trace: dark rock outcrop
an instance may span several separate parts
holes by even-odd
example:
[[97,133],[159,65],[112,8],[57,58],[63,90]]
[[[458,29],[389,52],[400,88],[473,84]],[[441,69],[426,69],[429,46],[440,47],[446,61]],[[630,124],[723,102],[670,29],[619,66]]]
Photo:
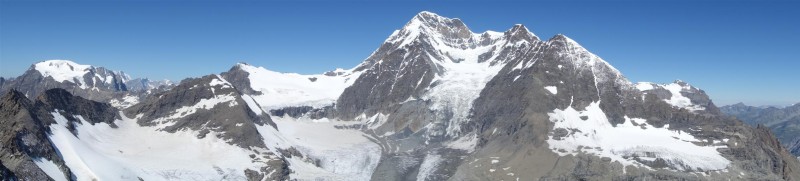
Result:
[[2,147],[0,151],[0,161],[10,172],[9,176],[25,180],[53,180],[48,176],[33,162],[48,160],[56,164],[68,179],[74,176],[61,157],[58,151],[48,137],[50,130],[49,125],[56,123],[52,114],[60,114],[68,120],[69,128],[74,131],[74,124],[83,124],[77,116],[82,117],[91,124],[109,124],[113,126],[113,122],[116,118],[118,111],[106,103],[102,103],[89,100],[73,95],[62,89],[51,89],[44,92],[33,100],[28,99],[23,93],[13,90],[6,93],[0,100],[0,124],[4,125],[0,130],[0,143]]
[[186,79],[176,86],[168,91],[153,94],[140,103],[124,110],[126,117],[139,117],[138,124],[145,126],[168,125],[161,129],[168,132],[173,132],[185,130],[198,131],[197,137],[201,138],[212,132],[219,133],[218,136],[227,140],[231,143],[245,148],[254,147],[266,148],[255,126],[267,124],[274,126],[269,116],[265,114],[259,115],[255,112],[260,110],[253,110],[247,106],[240,93],[222,78],[216,75],[208,75],[203,77]]

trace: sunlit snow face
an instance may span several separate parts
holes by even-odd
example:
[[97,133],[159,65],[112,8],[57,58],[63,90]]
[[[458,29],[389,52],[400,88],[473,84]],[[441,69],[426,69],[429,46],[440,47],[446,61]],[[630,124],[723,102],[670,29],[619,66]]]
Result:
[[555,123],[554,128],[566,130],[568,134],[556,136],[551,135],[547,141],[550,149],[561,156],[568,155],[575,155],[579,153],[586,153],[602,157],[608,157],[625,165],[633,165],[648,168],[643,162],[652,161],[663,159],[671,167],[682,171],[713,170],[722,170],[728,167],[730,161],[721,156],[717,149],[726,146],[699,146],[693,143],[701,141],[689,134],[667,129],[668,125],[658,128],[646,124],[646,120],[638,118],[631,118],[625,117],[625,123],[614,126],[610,124],[604,112],[599,106],[599,102],[595,102],[586,107],[584,111],[579,111],[569,107],[565,109],[556,109],[549,113],[550,121]]

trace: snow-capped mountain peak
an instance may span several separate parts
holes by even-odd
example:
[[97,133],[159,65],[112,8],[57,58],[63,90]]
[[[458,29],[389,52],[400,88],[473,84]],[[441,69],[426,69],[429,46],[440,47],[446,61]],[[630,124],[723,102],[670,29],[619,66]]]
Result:
[[47,60],[34,64],[32,68],[36,70],[41,73],[45,77],[51,77],[55,80],[59,82],[68,81],[78,84],[84,85],[82,77],[87,73],[89,73],[92,66],[88,65],[84,65],[78,64],[72,61],[66,60]]
[[119,86],[130,79],[130,76],[120,71],[114,71],[101,67],[95,67],[91,65],[84,65],[68,60],[48,60],[46,61],[39,62],[31,66],[31,70],[34,70],[38,72],[44,77],[49,77],[58,82],[62,83],[66,81],[75,84],[82,89],[101,87],[112,87],[115,89],[125,90],[125,88]]
[[640,82],[635,84],[636,88],[645,94],[654,94],[665,102],[677,108],[684,108],[693,111],[697,111],[704,110],[709,107],[710,101],[707,95],[701,90],[692,86],[687,83],[680,80],[676,80],[672,83],[666,84],[659,84],[648,82]]

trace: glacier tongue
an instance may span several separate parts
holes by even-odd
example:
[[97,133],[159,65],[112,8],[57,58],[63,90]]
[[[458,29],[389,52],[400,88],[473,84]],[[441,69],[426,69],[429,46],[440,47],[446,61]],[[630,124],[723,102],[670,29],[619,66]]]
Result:
[[440,64],[444,67],[445,73],[434,80],[438,85],[430,89],[425,95],[421,98],[431,100],[432,104],[430,108],[437,111],[438,117],[443,118],[448,117],[447,113],[452,113],[452,117],[448,120],[438,119],[441,121],[449,121],[445,124],[441,123],[428,125],[430,126],[447,125],[443,133],[438,132],[430,133],[433,136],[438,136],[444,134],[455,137],[461,133],[460,127],[468,120],[469,111],[472,107],[473,100],[477,99],[487,82],[493,78],[503,66],[492,66],[487,62],[482,63],[472,62],[465,62],[457,63],[444,61]]
[[360,124],[363,122],[346,122],[323,119],[294,118],[273,116],[273,121],[277,124],[278,130],[266,125],[258,127],[259,133],[264,137],[264,141],[271,150],[288,149],[293,148],[298,150],[307,159],[315,160],[317,162],[302,159],[297,156],[283,155],[287,157],[291,170],[298,170],[292,174],[290,178],[304,180],[370,180],[371,176],[381,157],[381,149],[379,145],[371,141],[369,136],[359,130],[347,127]]

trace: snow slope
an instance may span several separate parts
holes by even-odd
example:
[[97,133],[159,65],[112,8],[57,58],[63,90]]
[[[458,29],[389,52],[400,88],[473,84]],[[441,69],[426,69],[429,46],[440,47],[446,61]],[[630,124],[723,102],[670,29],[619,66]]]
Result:
[[34,160],[34,163],[51,178],[56,181],[66,181],[67,177],[66,176],[59,168],[55,163],[50,160],[48,160],[43,158],[39,158]]
[[269,70],[262,67],[256,67],[244,64],[239,64],[243,70],[249,73],[249,77],[251,88],[256,91],[260,91],[261,95],[250,95],[256,103],[266,110],[283,107],[290,106],[308,105],[318,107],[330,105],[335,102],[338,97],[345,89],[351,85],[360,74],[360,72],[353,72],[350,70],[340,70],[346,73],[342,75],[330,76],[320,74],[314,75],[304,75],[293,73],[282,73]]
[[45,77],[50,77],[59,82],[67,81],[81,85],[82,88],[85,88],[86,84],[84,81],[83,76],[88,73],[91,66],[78,64],[74,62],[67,60],[49,60],[34,64],[34,69],[38,71]]
[[554,129],[564,129],[569,132],[566,136],[559,138],[551,135],[547,141],[551,149],[556,153],[562,156],[572,154],[576,154],[584,152],[602,157],[608,157],[625,165],[632,165],[650,168],[634,159],[649,161],[664,159],[669,165],[682,171],[696,171],[700,169],[707,171],[712,170],[724,170],[730,165],[730,161],[721,156],[717,149],[727,146],[699,146],[692,142],[702,142],[690,134],[669,130],[667,125],[661,128],[657,128],[647,124],[645,119],[625,117],[625,123],[614,126],[610,124],[606,115],[597,102],[593,102],[582,111],[576,110],[570,106],[565,109],[555,109],[552,113],[548,113],[551,122],[554,122]]
[[75,116],[83,123],[75,125],[77,136],[72,134],[66,127],[68,123],[66,118],[58,112],[51,112],[58,124],[49,125],[52,131],[50,138],[63,157],[67,165],[75,174],[78,180],[136,180],[140,178],[146,180],[244,180],[244,169],[258,170],[264,164],[250,160],[249,155],[256,154],[253,150],[249,150],[228,144],[224,140],[220,140],[215,136],[208,136],[199,140],[192,131],[186,131],[171,133],[158,131],[153,127],[142,127],[137,124],[135,119],[125,118],[124,114],[119,113],[124,119],[115,121],[118,128],[112,128],[107,124],[89,124],[80,116]]

